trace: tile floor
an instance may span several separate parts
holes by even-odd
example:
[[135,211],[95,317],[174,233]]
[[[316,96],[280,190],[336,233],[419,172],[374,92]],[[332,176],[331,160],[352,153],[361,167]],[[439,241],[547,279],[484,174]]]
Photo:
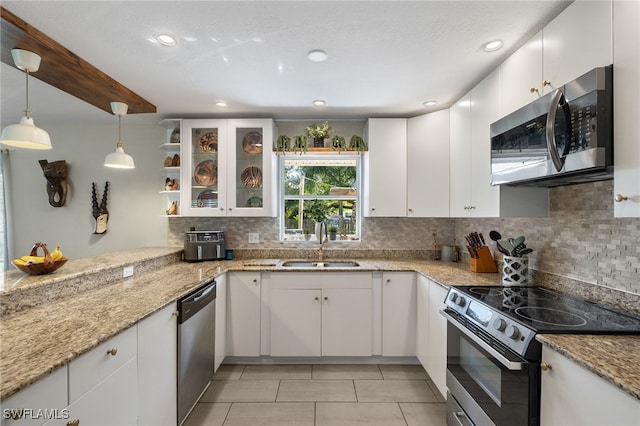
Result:
[[376,426],[440,426],[446,424],[446,404],[424,369],[418,365],[333,365],[329,364],[297,365],[277,365],[222,365],[215,375],[211,385],[185,422],[183,426],[287,426],[353,426],[357,425]]

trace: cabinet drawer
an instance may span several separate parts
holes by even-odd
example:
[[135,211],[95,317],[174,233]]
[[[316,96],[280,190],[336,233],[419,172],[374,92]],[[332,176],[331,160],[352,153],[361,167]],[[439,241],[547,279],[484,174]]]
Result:
[[[50,417],[56,415],[63,415],[62,410],[67,404],[67,367],[65,366],[57,370],[35,383],[24,389],[2,402],[2,409],[1,426],[19,425],[23,426],[42,425]],[[16,419],[8,418],[20,410],[24,410],[22,414],[22,418]],[[38,410],[48,410],[48,417]]]
[[[132,358],[136,356],[137,327],[133,326],[98,346],[69,364],[69,402],[71,403],[110,375]],[[116,350],[115,356],[108,352],[114,349]]]

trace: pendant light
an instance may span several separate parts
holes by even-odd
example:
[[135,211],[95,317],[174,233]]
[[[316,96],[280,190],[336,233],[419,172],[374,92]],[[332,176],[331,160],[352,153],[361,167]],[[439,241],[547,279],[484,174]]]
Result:
[[4,128],[0,137],[0,143],[10,146],[22,148],[43,150],[52,148],[49,134],[45,131],[35,126],[28,104],[28,78],[30,72],[36,72],[39,68],[41,60],[40,56],[32,52],[20,49],[12,49],[11,52],[16,67],[25,72],[26,78],[26,102],[25,115],[18,124],[9,125]]
[[115,152],[108,154],[105,159],[104,166],[112,168],[131,169],[136,168],[132,157],[124,152],[123,145],[121,138],[121,116],[127,114],[128,106],[127,104],[119,102],[111,102],[111,107],[114,114],[118,116],[118,140]]

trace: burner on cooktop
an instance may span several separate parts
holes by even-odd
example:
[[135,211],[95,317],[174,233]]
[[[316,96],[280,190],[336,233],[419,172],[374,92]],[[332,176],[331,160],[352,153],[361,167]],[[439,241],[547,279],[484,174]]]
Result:
[[482,296],[499,296],[503,293],[502,292],[501,288],[497,287],[474,287],[468,290],[470,291],[468,292]]
[[606,324],[623,329],[631,327],[636,328],[640,328],[640,320],[630,316],[622,315],[607,311],[600,312],[585,312],[584,314],[586,318],[593,321],[597,321],[601,323]]
[[576,327],[584,326],[587,322],[585,319],[575,314],[561,311],[556,309],[539,307],[520,307],[515,309],[516,314],[524,318],[535,322],[557,326]]

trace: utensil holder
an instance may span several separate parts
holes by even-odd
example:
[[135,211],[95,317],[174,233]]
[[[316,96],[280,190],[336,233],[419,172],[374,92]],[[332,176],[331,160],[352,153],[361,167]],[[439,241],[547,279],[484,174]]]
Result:
[[503,258],[502,272],[503,270],[503,285],[508,286],[522,286],[527,285],[529,268],[528,267],[528,257],[514,257],[505,255]]
[[475,250],[479,257],[477,258],[470,258],[470,270],[474,272],[485,273],[495,273],[499,271],[489,249],[487,246],[483,246]]

